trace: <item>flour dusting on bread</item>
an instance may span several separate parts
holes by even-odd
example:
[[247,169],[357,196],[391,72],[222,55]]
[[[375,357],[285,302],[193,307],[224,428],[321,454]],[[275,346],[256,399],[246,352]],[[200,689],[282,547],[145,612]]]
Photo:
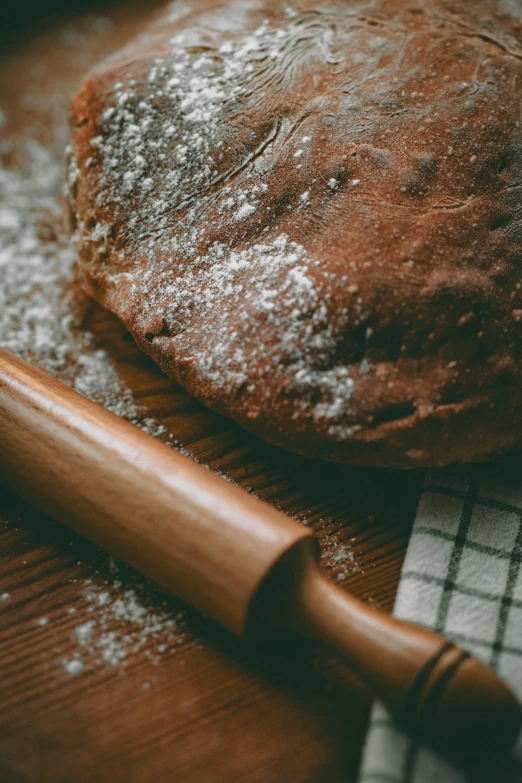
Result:
[[521,271],[522,245],[519,214],[522,149],[519,114],[522,29],[519,20],[490,0],[455,8],[440,0],[410,6],[399,0],[363,0],[325,4],[302,0],[285,10],[274,0],[224,5],[199,0],[166,16],[87,77],[73,102],[69,200],[85,290],[119,315],[143,349],[196,397],[266,439],[302,453],[341,461],[409,467],[477,459],[516,445],[522,425],[522,406],[510,392],[522,380]]
[[[246,160],[231,170],[220,171],[223,143],[219,136],[225,113],[244,112],[260,98],[251,88],[251,76],[269,61],[282,59],[298,29],[287,19],[276,30],[265,20],[252,34],[222,43],[211,56],[191,53],[197,42],[183,32],[170,38],[168,55],[155,58],[146,78],[146,97],[134,78],[114,83],[110,105],[102,112],[103,134],[90,139],[90,146],[100,154],[103,173],[96,203],[110,206],[115,220],[111,225],[98,222],[89,230],[83,222],[78,228],[83,246],[90,243],[94,254],[105,254],[112,241],[114,223],[125,222],[126,241],[108,281],[114,285],[114,297],[124,309],[127,295],[139,287],[139,319],[147,339],[156,344],[176,338],[179,351],[192,336],[204,341],[204,350],[194,353],[194,364],[214,388],[236,396],[254,391],[259,376],[285,368],[283,382],[295,391],[295,417],[306,408],[314,420],[331,421],[330,432],[335,435],[335,420],[344,414],[354,384],[345,367],[319,369],[335,348],[326,302],[321,294],[321,264],[308,255],[304,247],[282,232],[270,241],[247,243],[245,249],[237,249],[226,240],[229,223],[254,219],[258,225],[271,209],[264,174],[279,122]],[[245,335],[236,326],[238,320],[256,325],[252,341],[245,345]],[[70,151],[69,182],[73,192],[78,178],[76,156]],[[169,231],[173,213],[184,210],[184,217],[176,232]],[[301,159],[312,137],[304,136],[292,157]],[[280,340],[264,339],[263,324],[274,325]],[[206,247],[209,226],[213,233],[222,231],[225,238]],[[134,254],[147,256],[147,267],[132,267]],[[298,209],[311,200],[307,189],[293,208]],[[210,227],[202,218],[203,209],[214,211]],[[238,169],[244,170],[244,180],[237,182]],[[212,317],[217,307],[220,313],[217,323]]]

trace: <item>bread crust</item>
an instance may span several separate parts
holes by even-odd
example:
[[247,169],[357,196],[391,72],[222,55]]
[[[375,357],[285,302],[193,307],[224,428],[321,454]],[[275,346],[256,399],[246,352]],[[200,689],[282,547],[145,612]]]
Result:
[[143,350],[195,397],[262,438],[302,454],[341,462],[408,468],[484,459],[518,446],[522,431],[521,337],[522,333],[522,156],[521,131],[522,25],[505,4],[492,0],[427,0],[418,4],[393,0],[334,0],[326,4],[301,0],[288,9],[275,0],[223,4],[201,0],[190,6],[176,2],[145,33],[88,75],[72,101],[68,183],[72,226],[78,246],[79,276],[86,291],[120,318]]

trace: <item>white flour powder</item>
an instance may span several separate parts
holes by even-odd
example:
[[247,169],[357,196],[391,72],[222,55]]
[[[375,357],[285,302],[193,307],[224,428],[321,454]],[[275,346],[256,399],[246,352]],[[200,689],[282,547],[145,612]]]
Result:
[[[22,142],[4,141],[0,149],[4,157],[15,158],[16,166],[0,168],[0,341],[3,347],[60,377],[78,391],[154,434],[162,434],[166,429],[150,418],[140,417],[131,392],[122,384],[107,354],[96,348],[93,335],[74,327],[78,306],[72,282],[75,256],[63,227],[61,195],[64,169],[62,158],[30,138]],[[137,577],[132,587],[118,578],[118,566],[111,560],[112,580],[102,589],[87,579],[77,582],[80,617],[93,617],[76,626],[72,641],[82,651],[62,660],[65,671],[73,677],[99,664],[124,665],[128,656],[143,649],[155,661],[178,645],[183,638],[180,623],[183,615],[159,608],[149,595],[152,589],[146,581]],[[47,616],[37,622],[42,629],[53,623]],[[0,601],[7,602],[12,597],[7,592],[0,594]]]
[[[289,118],[275,118],[272,127],[253,137],[241,155],[234,133],[246,132],[237,118],[253,113],[290,51],[322,51],[332,43],[317,34],[317,28],[294,24],[291,17],[272,25],[267,19],[250,32],[240,33],[234,27],[235,14],[251,14],[254,5],[231,6],[216,11],[211,24],[195,25],[171,36],[165,49],[140,71],[114,66],[113,84],[101,94],[103,122],[81,161],[83,175],[80,182],[75,152],[71,149],[68,178],[82,260],[107,283],[107,305],[155,344],[172,355],[171,340],[175,340],[176,364],[190,363],[208,401],[220,407],[238,399],[255,400],[248,409],[249,419],[260,415],[273,388],[266,382],[275,376],[290,418],[310,419],[326,429],[334,441],[350,435],[349,419],[354,383],[344,362],[336,360],[336,348],[343,338],[347,311],[332,319],[331,289],[335,277],[309,251],[271,217],[282,205],[272,199],[270,182],[277,184],[274,165],[292,131]],[[338,185],[336,178],[321,184],[313,177],[285,207],[285,215],[308,210],[316,197],[329,198]],[[292,156],[302,164],[312,156],[313,137],[307,134],[291,144]],[[74,209],[79,181],[84,200],[87,186],[97,207],[96,218]]]
[[[6,135],[0,139],[0,345],[50,372],[83,394],[155,435],[163,434],[166,428],[154,420],[141,415],[130,391],[121,381],[106,352],[97,348],[93,335],[77,327],[81,306],[73,283],[75,256],[64,227],[62,194],[64,177],[63,146],[59,141],[67,136],[66,96],[56,110],[57,124],[54,130],[58,143],[45,146],[32,137],[11,139]],[[155,661],[178,645],[183,638],[180,612],[160,607],[162,598],[155,598],[155,588],[137,576],[130,581],[119,578],[118,566],[111,560],[112,577],[103,589],[89,579],[77,580],[78,605],[69,607],[69,614],[77,614],[82,620],[73,633],[69,644],[80,649],[62,661],[65,671],[75,676],[98,664],[123,665],[129,655],[143,649]],[[37,620],[42,632],[58,618],[52,615]],[[11,602],[11,594],[0,593],[0,602]],[[2,124],[8,128],[9,114],[2,112]]]
[[[82,304],[73,284],[75,258],[63,222],[64,142],[67,136],[65,95],[52,107],[54,142],[43,145],[36,134],[0,139],[0,345],[50,372],[83,394],[157,436],[166,430],[152,419],[141,416],[130,390],[122,383],[106,352],[97,348],[94,336],[79,327]],[[114,85],[115,105],[107,110],[108,140],[95,140],[106,162],[113,159],[117,164],[107,169],[106,199],[114,189],[140,196],[141,209],[135,214],[134,237],[153,253],[158,249],[182,253],[187,260],[174,281],[167,273],[164,283],[171,302],[190,324],[194,276],[190,263],[201,240],[196,211],[188,214],[184,231],[178,236],[162,236],[174,198],[176,209],[200,196],[217,175],[211,154],[216,139],[214,129],[225,101],[234,101],[248,86],[248,70],[264,57],[280,58],[288,33],[284,30],[275,36],[265,23],[251,36],[221,48],[223,70],[218,74],[205,54],[195,62],[185,53],[183,37],[173,40],[174,64],[159,61],[149,75],[152,91],[161,89],[180,107],[184,124],[157,127],[158,117],[152,103],[135,103],[132,83]],[[201,310],[223,302],[223,327],[212,337],[212,358],[198,357],[202,371],[218,385],[231,380],[239,386],[248,378],[241,368],[246,359],[228,326],[229,317],[244,307],[240,274],[255,268],[257,281],[249,296],[254,297],[255,309],[269,324],[277,316],[276,301],[283,303],[287,319],[284,342],[275,349],[293,361],[294,382],[303,390],[320,388],[322,395],[312,414],[335,424],[354,387],[343,367],[319,372],[301,356],[297,347],[303,343],[316,352],[328,348],[331,339],[326,309],[310,273],[317,263],[307,257],[303,247],[282,234],[237,252],[217,243],[200,263],[199,279],[204,282],[195,304]],[[131,656],[142,651],[154,664],[184,641],[183,614],[142,578],[123,574],[111,558],[106,581],[77,580],[77,603],[62,611],[79,619],[67,642],[67,656],[58,658],[67,674],[75,677],[100,665],[124,668]],[[256,164],[259,177],[248,186],[221,187],[217,212],[225,220],[243,223],[260,218],[269,188],[264,182],[262,153]],[[350,546],[322,537],[326,547],[324,562],[340,580],[356,568]],[[22,104],[48,111],[47,101],[30,91],[21,97]],[[90,238],[101,249],[106,241],[108,226],[97,225]],[[58,614],[49,612],[37,621],[43,634],[52,629]],[[175,167],[162,166],[172,137],[176,137]],[[154,286],[143,302],[144,319],[155,312]],[[294,157],[303,161],[308,153],[310,137],[305,135]],[[0,131],[9,130],[9,112],[0,109]],[[172,13],[183,16],[189,7],[181,1],[172,5]],[[73,158],[67,175],[71,186],[78,174]],[[83,39],[71,33],[76,57]],[[304,190],[299,201],[304,208],[309,203],[310,193]],[[0,601],[11,602],[11,594],[3,592]],[[155,225],[154,237],[147,234],[147,225]],[[337,180],[330,179],[328,189],[337,189]],[[271,135],[261,153],[270,152]],[[256,349],[263,358],[263,345]],[[155,143],[164,138],[164,148]]]

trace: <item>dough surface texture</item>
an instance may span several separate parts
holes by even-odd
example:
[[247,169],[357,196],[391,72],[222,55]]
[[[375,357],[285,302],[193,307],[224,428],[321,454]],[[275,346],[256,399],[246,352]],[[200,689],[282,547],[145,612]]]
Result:
[[87,291],[121,319],[142,349],[195,397],[270,442],[308,456],[364,465],[414,467],[483,459],[517,446],[522,439],[522,149],[520,128],[522,87],[522,4],[513,0],[338,0],[285,4],[272,0],[221,3],[177,0],[139,37],[88,74],[72,102],[68,178],[71,221],[78,248],[80,280]]

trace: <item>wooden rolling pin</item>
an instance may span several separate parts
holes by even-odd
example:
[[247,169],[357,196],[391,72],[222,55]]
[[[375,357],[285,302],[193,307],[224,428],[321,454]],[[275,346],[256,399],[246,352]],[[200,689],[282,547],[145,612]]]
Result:
[[240,636],[285,629],[325,642],[341,655],[404,726],[421,739],[447,752],[509,751],[521,726],[521,708],[510,690],[482,663],[435,633],[394,618],[353,598],[325,577],[318,568],[318,542],[309,530],[33,367],[0,349],[0,473],[3,483],[44,511],[137,568]]

